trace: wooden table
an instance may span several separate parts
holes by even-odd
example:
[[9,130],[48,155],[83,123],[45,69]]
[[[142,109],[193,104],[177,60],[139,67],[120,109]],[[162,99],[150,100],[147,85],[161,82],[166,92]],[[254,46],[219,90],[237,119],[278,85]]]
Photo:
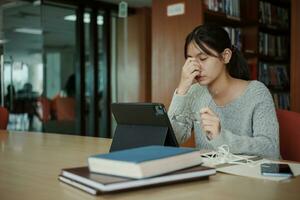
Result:
[[110,139],[75,136],[53,134],[37,133],[12,132],[0,131],[0,200],[50,199],[57,200],[61,199],[65,200],[72,199],[126,199],[130,200],[151,199],[183,199],[187,200],[196,199],[220,199],[224,200],[228,199],[249,199],[253,200],[260,199],[281,199],[286,199],[290,200],[295,199],[300,200],[300,177],[295,178],[285,182],[279,182],[267,181],[223,174],[218,174],[212,177],[208,180],[197,181],[165,186],[155,187],[111,194],[107,194],[99,196],[93,196],[62,183],[56,179],[62,168],[81,166],[86,165],[88,156],[94,154],[107,152],[111,143]]

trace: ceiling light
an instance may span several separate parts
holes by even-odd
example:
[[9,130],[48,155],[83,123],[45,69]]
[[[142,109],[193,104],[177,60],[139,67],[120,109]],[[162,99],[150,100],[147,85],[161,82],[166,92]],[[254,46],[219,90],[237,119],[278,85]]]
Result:
[[33,5],[36,6],[40,6],[41,4],[41,0],[35,0],[34,2],[33,0]]
[[26,28],[17,28],[13,31],[20,33],[33,34],[37,35],[41,35],[43,31],[40,29]]
[[4,39],[0,39],[0,44],[4,44],[8,42],[8,40]]
[[[76,15],[68,15],[64,17],[64,20],[71,21],[76,21],[77,17],[76,19]],[[90,14],[86,13],[84,15],[84,23],[90,23]],[[99,15],[97,17],[97,24],[99,25],[103,25],[103,16]]]
[[7,3],[3,3],[1,6],[1,8],[5,9],[18,7],[20,6],[24,6],[22,5],[28,4],[28,2],[18,1],[10,1],[12,2],[8,1]]

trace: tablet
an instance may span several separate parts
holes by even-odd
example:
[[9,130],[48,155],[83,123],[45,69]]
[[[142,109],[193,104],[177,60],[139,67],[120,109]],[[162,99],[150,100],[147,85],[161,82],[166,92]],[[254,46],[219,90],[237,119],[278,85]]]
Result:
[[112,112],[117,123],[117,126],[114,135],[110,151],[114,151],[142,146],[153,145],[179,146],[177,141],[165,108],[163,104],[157,103],[112,103]]

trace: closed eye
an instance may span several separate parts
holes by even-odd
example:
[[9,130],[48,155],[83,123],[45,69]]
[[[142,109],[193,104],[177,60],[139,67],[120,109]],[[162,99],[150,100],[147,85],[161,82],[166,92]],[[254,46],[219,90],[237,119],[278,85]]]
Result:
[[209,57],[207,56],[201,55],[197,57],[200,61],[204,61]]
[[207,54],[200,52],[202,53],[200,53],[195,57],[201,61],[203,61],[207,59],[208,58]]

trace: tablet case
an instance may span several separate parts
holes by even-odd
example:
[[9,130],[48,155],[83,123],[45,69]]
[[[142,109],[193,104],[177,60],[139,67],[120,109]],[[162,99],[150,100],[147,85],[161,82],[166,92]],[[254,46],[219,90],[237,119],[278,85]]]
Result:
[[142,146],[155,145],[178,146],[178,143],[175,136],[165,108],[163,104],[155,103],[112,103],[112,111],[117,123],[117,125],[110,150],[110,152],[125,149],[137,147]]

